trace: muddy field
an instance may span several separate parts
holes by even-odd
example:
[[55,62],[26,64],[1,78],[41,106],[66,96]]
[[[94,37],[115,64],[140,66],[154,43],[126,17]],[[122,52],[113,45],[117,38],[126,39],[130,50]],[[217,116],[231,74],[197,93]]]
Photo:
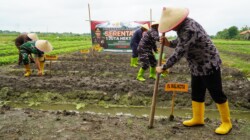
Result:
[[[77,103],[107,105],[146,106],[150,106],[154,85],[154,80],[148,78],[149,74],[149,69],[145,74],[146,82],[137,82],[136,77],[139,68],[131,68],[129,65],[131,54],[124,54],[102,53],[94,55],[83,55],[78,52],[72,54],[60,56],[58,60],[51,63],[47,60],[46,65],[45,76],[41,77],[36,76],[37,71],[32,63],[33,72],[31,77],[23,77],[24,71],[23,66],[14,65],[0,66],[0,99],[3,106],[0,116],[0,138],[7,139],[82,139],[191,139],[250,139],[248,132],[250,128],[249,123],[243,120],[233,120],[234,128],[228,136],[218,136],[213,133],[214,129],[219,125],[219,120],[206,119],[207,124],[203,127],[188,128],[181,125],[181,121],[186,118],[177,117],[174,122],[169,122],[167,118],[157,119],[155,124],[156,128],[151,130],[147,129],[148,117],[114,116],[83,113],[75,113],[64,111],[40,111],[28,109],[19,110],[8,108],[9,101],[13,102],[34,103]],[[228,97],[231,109],[249,111],[250,109],[250,83],[246,77],[238,70],[222,66],[223,86],[224,91]],[[190,83],[190,74],[185,59],[170,69],[170,74],[166,77],[160,79],[159,90],[157,100],[157,107],[170,107],[171,103],[171,94],[164,91],[165,84],[168,82]],[[190,89],[188,93],[178,93],[175,102],[176,107],[183,108],[191,108]],[[206,104],[206,108],[215,109],[215,105],[207,92]]]

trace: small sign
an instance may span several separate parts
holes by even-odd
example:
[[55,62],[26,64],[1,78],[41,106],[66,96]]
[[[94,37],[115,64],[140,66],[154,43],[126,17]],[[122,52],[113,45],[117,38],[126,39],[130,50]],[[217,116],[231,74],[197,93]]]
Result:
[[188,84],[174,83],[167,83],[165,86],[165,91],[175,91],[184,92],[188,92]]
[[80,53],[84,54],[88,54],[90,52],[89,49],[84,49],[86,50],[80,50]]
[[56,55],[45,55],[45,59],[48,60],[57,60],[58,58],[58,56]]

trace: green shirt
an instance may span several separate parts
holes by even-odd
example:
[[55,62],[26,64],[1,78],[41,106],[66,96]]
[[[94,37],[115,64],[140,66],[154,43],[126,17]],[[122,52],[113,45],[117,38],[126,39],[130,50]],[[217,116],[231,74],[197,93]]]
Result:
[[30,53],[37,54],[41,53],[42,52],[38,50],[35,46],[36,41],[30,41],[28,42],[27,42],[21,45],[20,47],[20,51],[24,52],[25,53],[32,54]]

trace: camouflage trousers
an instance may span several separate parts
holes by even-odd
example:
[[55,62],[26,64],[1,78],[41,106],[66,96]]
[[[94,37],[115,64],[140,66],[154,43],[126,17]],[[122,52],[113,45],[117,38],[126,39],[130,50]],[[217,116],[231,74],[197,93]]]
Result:
[[139,60],[142,68],[145,70],[149,68],[149,66],[154,67],[156,67],[157,63],[157,60],[155,59],[155,55],[154,57],[152,50],[151,52],[141,51],[139,51]]
[[[39,60],[39,61],[43,62],[45,61],[44,54],[44,53],[38,50],[33,49],[35,48],[29,47],[31,48],[27,48],[25,51],[25,49],[21,49],[20,51],[21,59],[24,65],[26,65],[30,63],[30,61],[29,56],[33,54],[32,53],[36,56],[34,57],[37,58],[38,56]],[[31,53],[29,53],[30,51]]]

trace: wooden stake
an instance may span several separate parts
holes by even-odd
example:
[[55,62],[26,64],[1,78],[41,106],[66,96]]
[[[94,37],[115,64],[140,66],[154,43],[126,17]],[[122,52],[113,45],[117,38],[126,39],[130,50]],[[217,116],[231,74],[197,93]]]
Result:
[[[149,124],[148,128],[151,128],[149,129],[153,128],[154,119],[155,111],[156,103],[156,99],[158,92],[159,81],[160,75],[158,72],[156,78],[155,82],[154,91],[152,99],[152,102],[150,116]],[[162,55],[165,42],[165,41],[164,39],[160,49],[160,53],[158,62],[158,66],[161,66],[162,59]],[[162,37],[165,37],[165,33],[162,33]]]
[[173,113],[174,111],[174,102],[176,94],[176,91],[173,91],[172,98],[171,112],[169,119],[171,121],[173,121],[174,117]]
[[50,75],[52,78],[51,69],[52,61],[50,59]]

